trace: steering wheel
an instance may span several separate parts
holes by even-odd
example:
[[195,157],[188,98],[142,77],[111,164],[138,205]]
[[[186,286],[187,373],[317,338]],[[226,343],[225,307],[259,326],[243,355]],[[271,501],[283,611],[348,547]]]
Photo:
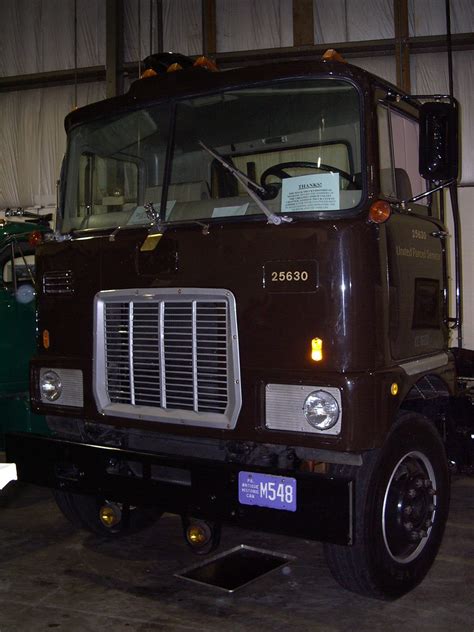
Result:
[[272,175],[282,179],[293,177],[285,171],[285,169],[294,168],[303,168],[331,172],[335,172],[345,179],[349,181],[350,185],[353,185],[353,176],[346,172],[334,166],[305,161],[292,161],[290,162],[285,162],[276,164],[266,169],[261,175],[260,182],[263,187],[267,187],[272,186],[266,182],[268,177]]

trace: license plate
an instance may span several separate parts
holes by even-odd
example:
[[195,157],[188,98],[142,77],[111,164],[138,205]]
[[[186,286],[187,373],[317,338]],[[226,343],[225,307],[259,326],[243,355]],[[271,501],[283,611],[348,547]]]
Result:
[[252,472],[245,472],[243,471],[239,473],[239,501],[241,504],[252,505],[295,512],[296,510],[296,498],[297,494],[296,479]]

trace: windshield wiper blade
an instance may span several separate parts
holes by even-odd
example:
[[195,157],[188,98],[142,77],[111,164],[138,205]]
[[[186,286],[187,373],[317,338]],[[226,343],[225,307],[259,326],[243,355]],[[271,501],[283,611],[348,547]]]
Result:
[[213,149],[209,147],[203,142],[200,139],[198,142],[200,146],[212,156],[237,179],[248,194],[267,217],[269,222],[275,225],[279,225],[283,222],[292,222],[293,218],[280,215],[276,215],[265,205],[263,201],[254,190],[255,189],[264,194],[267,192],[265,188],[259,185],[238,169],[232,165],[217,152]]

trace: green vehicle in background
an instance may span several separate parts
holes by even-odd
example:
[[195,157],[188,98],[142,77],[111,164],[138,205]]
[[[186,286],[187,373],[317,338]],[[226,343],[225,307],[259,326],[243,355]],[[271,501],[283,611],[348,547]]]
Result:
[[29,402],[29,361],[34,352],[36,344],[36,311],[34,271],[36,246],[43,240],[46,233],[51,232],[49,225],[52,215],[38,216],[23,210],[13,211],[6,210],[5,215],[21,216],[29,221],[12,221],[0,218],[0,419],[0,450],[4,450],[4,436],[6,432],[19,431],[46,433],[47,429],[44,417],[31,412]]

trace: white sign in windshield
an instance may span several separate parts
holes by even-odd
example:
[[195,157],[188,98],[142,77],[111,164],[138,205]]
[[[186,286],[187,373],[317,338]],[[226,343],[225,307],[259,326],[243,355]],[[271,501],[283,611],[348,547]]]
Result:
[[212,216],[214,218],[225,217],[232,216],[245,215],[249,205],[248,203],[239,206],[235,206],[217,207],[213,209]]
[[323,173],[287,178],[282,179],[282,204],[281,213],[292,212],[340,210],[340,193],[339,180],[340,178],[338,173]]

